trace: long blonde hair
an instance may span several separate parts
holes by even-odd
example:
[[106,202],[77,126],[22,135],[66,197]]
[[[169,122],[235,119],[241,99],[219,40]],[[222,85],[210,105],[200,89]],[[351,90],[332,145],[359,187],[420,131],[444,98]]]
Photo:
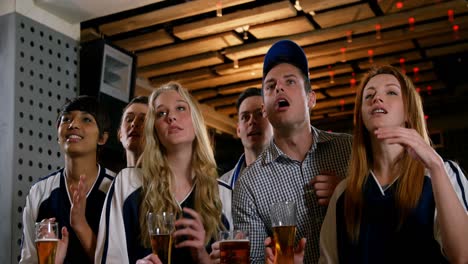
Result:
[[183,99],[187,102],[190,108],[192,121],[195,133],[195,138],[192,147],[193,153],[191,163],[192,169],[195,175],[193,179],[193,183],[195,187],[194,208],[201,216],[206,233],[206,243],[212,238],[216,238],[216,234],[220,230],[221,224],[221,216],[222,208],[219,196],[217,179],[218,177],[216,163],[211,145],[203,117],[200,112],[198,105],[192,98],[190,94],[179,84],[174,82],[170,82],[158,88],[151,94],[149,102],[149,109],[144,130],[146,142],[141,158],[143,177],[142,188],[139,218],[141,230],[141,235],[145,246],[149,247],[150,243],[146,219],[147,213],[151,211],[156,212],[169,211],[181,217],[181,210],[172,192],[172,186],[174,186],[174,176],[168,163],[166,155],[166,150],[159,140],[155,126],[155,122],[156,112],[154,104],[157,97],[165,92],[173,90],[180,94]]
[[[392,66],[385,65],[372,68],[363,78],[357,91],[355,104],[354,123],[354,133],[351,160],[350,164],[348,181],[344,200],[345,220],[347,233],[351,240],[355,242],[359,239],[360,228],[363,206],[363,187],[367,180],[371,168],[373,164],[372,149],[369,133],[364,125],[362,118],[362,106],[363,90],[370,79],[379,74],[390,74],[396,77],[401,87],[404,108],[406,115],[406,127],[416,130],[428,144],[430,142],[425,122],[421,98],[410,79],[396,68]],[[396,205],[400,213],[400,226],[408,215],[411,209],[416,207],[422,191],[424,176],[424,165],[420,162],[415,160],[404,151],[394,164],[392,173],[396,175],[400,173],[395,195]]]

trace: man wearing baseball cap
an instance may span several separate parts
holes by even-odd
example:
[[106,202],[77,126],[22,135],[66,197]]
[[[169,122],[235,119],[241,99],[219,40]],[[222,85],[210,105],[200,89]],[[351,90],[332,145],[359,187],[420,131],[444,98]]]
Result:
[[328,201],[336,185],[346,174],[351,148],[351,135],[325,132],[310,125],[310,110],[315,106],[316,100],[315,94],[311,89],[307,57],[301,47],[291,40],[280,40],[273,45],[264,57],[262,90],[264,109],[274,131],[274,137],[270,144],[254,163],[246,169],[237,184],[233,197],[233,215],[235,228],[248,231],[250,235],[250,249],[251,263],[265,263],[264,248],[264,240],[273,234],[270,217],[270,205],[282,201],[294,201],[297,206],[297,231],[296,236],[297,250],[302,251],[305,245],[304,263],[317,263],[319,258],[319,238],[321,225],[327,209]]

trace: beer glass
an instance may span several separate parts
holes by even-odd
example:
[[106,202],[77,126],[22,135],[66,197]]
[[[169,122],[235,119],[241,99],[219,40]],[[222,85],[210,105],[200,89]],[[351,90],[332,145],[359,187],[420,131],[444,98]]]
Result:
[[174,230],[174,224],[175,216],[171,213],[164,212],[160,213],[154,213],[150,212],[147,216],[147,221],[149,233],[151,241],[152,250],[155,255],[157,255],[163,264],[171,264],[172,239],[172,233]]
[[271,220],[273,231],[273,238],[275,246],[275,264],[293,264],[294,260],[294,246],[296,230],[296,224],[297,220],[296,213],[297,208],[295,203],[291,201],[287,201],[283,202],[279,202],[274,204],[270,207],[270,212]]
[[35,224],[35,242],[37,251],[38,261],[39,264],[55,264],[55,258],[58,242],[59,241],[58,234],[58,223],[54,222],[45,221],[39,222]]
[[220,264],[250,264],[250,245],[248,232],[239,230],[234,230],[232,231],[220,231],[219,235],[220,259]]

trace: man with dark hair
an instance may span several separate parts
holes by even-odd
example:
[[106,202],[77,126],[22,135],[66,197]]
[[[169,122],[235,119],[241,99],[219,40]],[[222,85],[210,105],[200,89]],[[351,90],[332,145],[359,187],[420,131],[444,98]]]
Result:
[[66,103],[61,109],[57,121],[58,142],[64,157],[65,167],[59,170],[39,179],[30,189],[23,212],[23,236],[21,258],[20,263],[38,263],[35,242],[35,223],[43,221],[57,222],[62,232],[62,236],[69,238],[67,243],[58,243],[56,263],[93,263],[96,241],[96,236],[98,232],[100,217],[106,194],[114,177],[114,173],[100,166],[97,162],[97,155],[98,147],[104,145],[107,141],[110,124],[105,112],[94,97],[80,96]]
[[[262,109],[262,100],[261,89],[255,88],[248,88],[240,94],[236,103],[236,107],[238,112],[237,135],[240,138],[244,148],[244,152],[239,159],[235,167],[226,173],[221,177],[221,181],[228,185],[228,191],[220,193],[223,204],[223,212],[229,221],[232,224],[231,203],[232,190],[235,188],[235,184],[241,175],[243,170],[255,161],[258,156],[264,149],[272,138],[273,132],[271,125]],[[231,229],[233,228],[231,224]]]
[[250,232],[251,263],[265,263],[264,250],[264,240],[273,234],[270,217],[270,205],[282,201],[294,201],[297,206],[297,230],[296,241],[299,251],[305,250],[304,263],[317,263],[319,258],[319,238],[321,225],[325,215],[329,198],[340,179],[345,178],[351,147],[351,135],[325,132],[310,125],[310,110],[315,106],[316,98],[310,86],[308,60],[302,48],[292,41],[283,40],[274,44],[265,55],[263,69],[263,81],[262,88],[264,109],[273,128],[274,138],[253,164],[246,168],[233,191],[233,216],[235,228]]
[[[240,138],[244,148],[244,152],[233,169],[224,174],[219,181],[220,185],[220,196],[223,206],[223,213],[226,217],[230,225],[230,230],[233,230],[232,212],[231,209],[232,191],[235,187],[237,181],[246,167],[253,163],[264,149],[269,143],[273,136],[273,131],[271,125],[266,116],[262,108],[263,103],[261,89],[255,88],[248,88],[239,95],[236,103],[236,107],[238,114],[237,135]],[[219,260],[219,243],[213,243],[210,256],[215,263]]]

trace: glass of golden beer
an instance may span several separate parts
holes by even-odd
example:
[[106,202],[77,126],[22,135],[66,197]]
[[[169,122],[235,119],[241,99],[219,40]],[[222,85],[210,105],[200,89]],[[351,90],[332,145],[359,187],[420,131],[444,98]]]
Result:
[[219,235],[220,259],[220,264],[250,264],[250,247],[249,236],[247,231],[237,230],[231,231],[220,231]]
[[58,234],[58,223],[54,222],[46,221],[42,221],[44,222],[39,222],[35,224],[35,242],[37,251],[38,261],[39,264],[55,264],[55,257],[58,243],[59,239]]
[[174,226],[175,216],[171,213],[164,212],[160,213],[154,213],[150,212],[147,216],[147,221],[149,233],[151,241],[152,250],[155,255],[157,255],[163,264],[171,264],[172,240],[172,234],[174,230]]
[[283,202],[279,202],[274,204],[270,207],[270,212],[271,220],[273,231],[273,238],[275,246],[275,264],[293,264],[294,260],[294,246],[296,231],[296,224],[297,220],[296,213],[297,208],[295,203],[291,201],[287,201]]

